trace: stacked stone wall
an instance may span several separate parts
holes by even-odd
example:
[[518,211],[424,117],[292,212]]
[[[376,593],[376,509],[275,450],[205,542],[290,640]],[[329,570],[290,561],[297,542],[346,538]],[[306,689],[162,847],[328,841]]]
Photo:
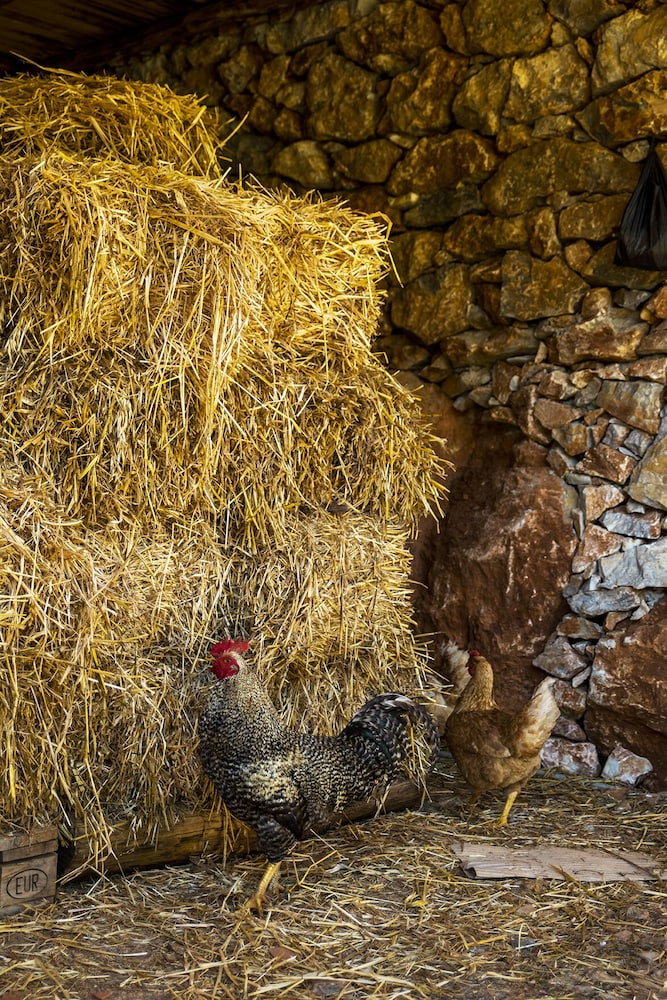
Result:
[[[667,291],[664,274],[614,265],[618,227],[652,137],[667,135],[667,6],[659,0],[461,0],[457,2],[331,0],[272,15],[221,22],[219,31],[116,62],[115,70],[207,96],[228,122],[230,174],[343,198],[362,211],[384,213],[391,221],[397,275],[388,281],[386,316],[376,345],[407,385],[421,386],[431,411],[442,416],[455,449],[458,425],[474,419],[479,433],[490,436],[510,427],[532,444],[548,475],[558,477],[567,497],[569,571],[554,599],[563,616],[547,635],[517,621],[522,653],[510,663],[514,671],[536,666],[559,677],[571,725],[561,724],[560,761],[594,774],[618,743],[649,754],[662,777],[667,777],[667,678],[641,666],[647,684],[623,658],[645,626],[653,656],[667,661],[667,629],[662,600],[667,584],[667,418],[663,402],[667,370]],[[447,608],[431,602],[422,617],[435,632],[455,631]],[[621,662],[634,697],[626,698],[617,679]]]

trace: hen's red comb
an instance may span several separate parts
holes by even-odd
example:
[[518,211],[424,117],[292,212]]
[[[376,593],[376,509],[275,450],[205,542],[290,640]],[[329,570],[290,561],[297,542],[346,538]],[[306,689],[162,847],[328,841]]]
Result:
[[246,652],[249,648],[249,642],[245,640],[235,639],[226,639],[214,644],[211,648],[210,653],[213,659],[226,653],[235,652],[242,654]]

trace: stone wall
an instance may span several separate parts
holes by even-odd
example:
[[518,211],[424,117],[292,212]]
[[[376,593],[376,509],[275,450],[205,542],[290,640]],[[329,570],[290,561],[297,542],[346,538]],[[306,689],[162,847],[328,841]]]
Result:
[[419,625],[434,636],[435,665],[442,665],[440,635],[481,646],[498,663],[498,688],[510,704],[523,698],[539,675],[533,665],[559,677],[564,715],[549,751],[562,767],[596,774],[617,744],[650,758],[661,781],[667,780],[667,536],[667,424],[663,396],[667,372],[667,290],[659,273],[617,267],[613,261],[617,228],[651,138],[667,130],[667,6],[657,0],[462,0],[455,2],[332,0],[277,15],[221,23],[218,33],[184,40],[115,64],[115,70],[204,95],[222,110],[230,131],[244,120],[228,144],[231,174],[345,198],[360,210],[385,213],[391,221],[397,277],[388,282],[386,317],[377,344],[403,382],[421,391],[425,406],[448,438],[456,465],[449,506],[437,536],[426,526],[415,553],[415,572],[427,587],[416,594]]

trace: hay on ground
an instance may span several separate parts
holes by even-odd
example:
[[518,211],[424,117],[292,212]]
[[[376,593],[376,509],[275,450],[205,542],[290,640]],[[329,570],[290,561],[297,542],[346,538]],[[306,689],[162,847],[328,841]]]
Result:
[[124,1000],[233,1000],[241,994],[251,1000],[284,996],[301,1000],[329,997],[389,1000],[445,997],[449,1000],[597,1000],[663,1000],[665,993],[666,885],[657,881],[590,884],[556,874],[554,878],[485,880],[467,878],[449,844],[461,838],[540,850],[548,857],[552,846],[586,849],[592,843],[609,851],[640,850],[667,867],[667,798],[591,780],[540,775],[532,779],[527,796],[518,798],[507,828],[499,831],[494,825],[500,799],[471,814],[466,807],[469,792],[451,760],[443,759],[431,781],[432,801],[419,811],[381,817],[338,829],[302,844],[281,871],[282,891],[273,895],[262,919],[241,908],[256,887],[263,863],[256,855],[226,861],[200,856],[187,865],[62,886],[55,903],[35,904],[21,915],[0,919],[0,942],[4,959],[0,972],[0,987],[39,1000],[89,1000],[92,991]]

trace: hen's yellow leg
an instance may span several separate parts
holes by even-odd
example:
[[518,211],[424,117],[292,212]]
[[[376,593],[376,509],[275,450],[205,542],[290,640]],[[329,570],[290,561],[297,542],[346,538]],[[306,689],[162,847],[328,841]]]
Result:
[[497,826],[501,827],[507,824],[509,813],[516,798],[519,792],[519,789],[510,791],[507,797],[502,813],[497,822]]
[[263,910],[263,904],[268,890],[272,882],[279,872],[281,865],[281,861],[276,862],[269,862],[260,882],[255,894],[245,905],[246,909],[257,911],[261,917]]

